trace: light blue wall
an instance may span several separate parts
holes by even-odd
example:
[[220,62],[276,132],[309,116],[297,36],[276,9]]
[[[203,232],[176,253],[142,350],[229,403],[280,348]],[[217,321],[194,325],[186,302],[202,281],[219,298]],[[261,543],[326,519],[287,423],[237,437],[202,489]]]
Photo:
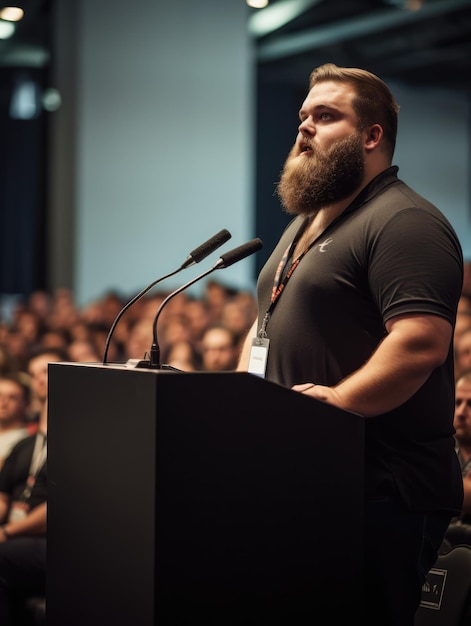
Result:
[[397,85],[389,84],[401,107],[399,115],[399,127],[396,152],[394,162],[400,167],[399,176],[442,210],[457,231],[462,245],[465,258],[471,261],[471,231],[470,166],[469,99],[462,94],[432,89],[412,89]]
[[[79,37],[77,125],[78,148],[77,157],[76,239],[75,280],[77,301],[83,304],[112,287],[132,296],[143,287],[180,266],[189,252],[221,229],[228,228],[233,238],[211,257],[162,285],[166,288],[176,288],[213,265],[221,254],[254,237],[250,188],[253,165],[253,103],[251,46],[246,33],[247,7],[242,0],[135,0],[131,3],[120,0],[81,0],[78,29]],[[252,285],[252,262],[249,258],[230,268],[216,272],[210,276],[234,286],[247,287]]]
[[[175,289],[213,265],[220,254],[259,234],[254,231],[255,144],[254,55],[246,27],[248,13],[244,0],[135,0],[130,4],[119,0],[78,0],[77,37],[77,135],[74,247],[74,283],[78,304],[84,304],[113,288],[132,296],[157,278],[178,268],[191,250],[222,228],[230,230],[234,238],[208,259],[161,285]],[[390,84],[401,106],[399,134],[395,161],[404,180],[441,208],[458,231],[466,257],[471,259],[471,239],[469,181],[469,103],[463,95]],[[212,273],[212,277],[235,286],[252,289],[254,261],[251,257],[230,268]],[[113,13],[113,22],[104,18]],[[293,138],[297,125],[293,118]]]

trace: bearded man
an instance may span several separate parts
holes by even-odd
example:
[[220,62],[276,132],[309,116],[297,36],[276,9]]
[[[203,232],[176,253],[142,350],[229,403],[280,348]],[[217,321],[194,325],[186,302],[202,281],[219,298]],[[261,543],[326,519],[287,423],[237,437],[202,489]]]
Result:
[[[393,165],[399,107],[387,85],[380,78],[364,70],[326,64],[311,72],[309,91],[301,107],[297,139],[287,159],[277,189],[283,208],[293,217],[259,275],[257,287],[258,317],[244,344],[237,369],[263,375],[266,379],[365,418],[364,608],[360,623],[387,626],[412,626],[426,574],[434,564],[450,518],[460,513],[463,495],[461,475],[454,448],[454,416],[453,331],[463,278],[463,255],[456,233],[441,211],[398,178],[398,167]],[[264,370],[260,373],[260,340],[264,339]]]

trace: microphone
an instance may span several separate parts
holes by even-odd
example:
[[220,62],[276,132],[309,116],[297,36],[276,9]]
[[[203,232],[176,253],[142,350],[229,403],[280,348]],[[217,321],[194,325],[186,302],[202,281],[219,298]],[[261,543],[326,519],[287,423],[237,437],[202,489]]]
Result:
[[136,367],[149,367],[155,369],[165,369],[176,370],[173,367],[160,364],[160,350],[157,338],[157,322],[162,311],[168,301],[195,283],[216,270],[226,268],[237,262],[258,251],[263,247],[263,243],[259,238],[255,238],[222,255],[213,266],[201,274],[191,280],[167,296],[160,305],[153,322],[153,343],[150,352],[150,361],[140,361]]
[[103,366],[107,364],[107,357],[112,337],[118,322],[129,308],[146,294],[156,285],[162,281],[171,277],[190,266],[198,263],[230,239],[232,235],[226,228],[217,233],[212,237],[192,251],[181,266],[172,272],[156,280],[142,290],[126,304],[116,317],[111,327],[106,340],[102,361]]

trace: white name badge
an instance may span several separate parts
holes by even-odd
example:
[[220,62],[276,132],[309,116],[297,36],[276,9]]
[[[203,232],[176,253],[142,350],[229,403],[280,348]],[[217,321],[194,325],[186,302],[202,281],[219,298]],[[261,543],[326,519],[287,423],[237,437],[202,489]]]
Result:
[[29,511],[29,506],[26,502],[14,501],[11,506],[8,518],[8,523],[13,522],[20,521],[26,517]]
[[269,343],[269,339],[256,337],[252,341],[252,345],[249,359],[248,372],[264,378],[265,377],[267,360]]

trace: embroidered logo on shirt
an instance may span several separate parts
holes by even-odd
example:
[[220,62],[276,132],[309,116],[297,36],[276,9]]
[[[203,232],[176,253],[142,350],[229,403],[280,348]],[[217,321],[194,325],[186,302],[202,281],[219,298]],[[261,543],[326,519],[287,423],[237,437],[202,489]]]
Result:
[[333,240],[333,238],[332,237],[325,239],[323,243],[318,244],[319,251],[321,252],[325,252],[325,247],[330,244]]

